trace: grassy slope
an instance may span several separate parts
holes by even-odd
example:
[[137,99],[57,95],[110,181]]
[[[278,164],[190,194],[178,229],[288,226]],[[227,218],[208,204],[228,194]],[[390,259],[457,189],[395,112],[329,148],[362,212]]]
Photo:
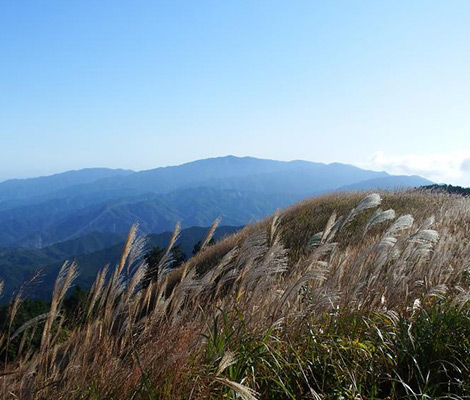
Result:
[[[56,336],[46,334],[41,352],[6,368],[18,372],[2,378],[15,396],[26,398],[178,398],[344,398],[466,398],[470,392],[470,324],[469,319],[470,201],[461,197],[413,192],[383,193],[382,210],[395,209],[396,217],[364,230],[378,207],[367,208],[356,215],[350,213],[365,195],[360,193],[329,195],[311,199],[251,226],[200,253],[176,271],[170,273],[146,289],[138,290],[138,281],[143,269],[138,269],[121,292],[112,280],[104,290],[98,278],[88,315],[75,331]],[[139,241],[131,234],[127,254],[131,259]],[[334,223],[348,214],[352,218],[347,222]],[[29,375],[28,371],[33,365],[37,373]],[[125,276],[125,263],[118,272]],[[321,230],[330,234],[315,236]]]

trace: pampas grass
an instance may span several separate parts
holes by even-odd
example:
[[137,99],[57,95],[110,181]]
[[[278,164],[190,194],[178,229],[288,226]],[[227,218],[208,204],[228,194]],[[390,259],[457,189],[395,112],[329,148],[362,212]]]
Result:
[[[7,341],[20,335],[26,336],[33,325],[43,324],[40,350],[20,357],[15,364],[8,364],[8,371],[17,372],[2,376],[5,397],[16,398],[192,399],[217,398],[269,399],[286,398],[467,398],[470,391],[469,372],[465,363],[470,361],[470,342],[464,338],[470,333],[470,278],[470,200],[441,194],[400,193],[336,194],[311,199],[246,228],[213,246],[207,246],[219,222],[215,220],[203,243],[204,250],[175,270],[168,268],[172,248],[177,241],[180,229],[177,224],[160,266],[160,279],[141,286],[147,265],[142,261],[146,241],[138,235],[137,225],[132,227],[117,266],[109,274],[107,266],[99,273],[89,293],[85,317],[73,331],[65,332],[60,316],[60,309],[66,292],[77,273],[77,265],[65,263],[56,282],[50,312],[13,333]],[[454,326],[443,331],[440,326]]]

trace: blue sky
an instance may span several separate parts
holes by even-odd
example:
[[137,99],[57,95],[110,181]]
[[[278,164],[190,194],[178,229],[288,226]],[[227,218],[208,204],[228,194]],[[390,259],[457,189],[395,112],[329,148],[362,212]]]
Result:
[[201,158],[232,154],[284,160],[299,159],[324,162],[343,162],[394,173],[417,173],[434,180],[470,185],[470,1],[313,1],[219,1],[109,1],[17,0],[0,2],[0,179],[42,175],[70,169],[98,166],[144,169],[181,163]]

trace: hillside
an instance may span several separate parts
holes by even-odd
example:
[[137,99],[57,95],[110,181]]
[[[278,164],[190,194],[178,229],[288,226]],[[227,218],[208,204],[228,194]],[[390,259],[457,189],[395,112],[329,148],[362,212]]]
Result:
[[[73,240],[67,241],[40,249],[16,248],[0,248],[0,280],[4,282],[3,295],[0,299],[0,304],[10,301],[11,295],[19,289],[23,283],[28,281],[34,274],[35,271],[42,268],[45,274],[41,280],[40,286],[44,288],[48,297],[50,296],[51,282],[53,282],[58,269],[54,265],[59,264],[68,259],[72,259],[80,255],[91,253],[105,249],[123,242],[123,237],[115,234],[110,234],[97,232],[93,232]],[[37,297],[37,293],[30,289],[29,297]]]
[[470,196],[470,187],[465,187],[457,186],[442,184],[436,184],[432,185],[428,185],[423,188],[424,189],[430,191],[430,192],[445,193],[455,194],[467,197]]
[[123,170],[92,169],[79,171],[73,171],[41,178],[0,182],[0,246],[41,248],[55,243],[73,239],[94,231],[119,234],[124,234],[132,223],[139,222],[144,232],[163,232],[171,229],[178,220],[184,227],[209,225],[216,217],[221,216],[228,225],[241,225],[264,218],[279,208],[284,208],[306,197],[336,190],[353,189],[387,189],[415,187],[432,183],[420,177],[392,176],[384,172],[374,172],[343,164],[325,164],[302,161],[285,162],[247,157],[240,158],[230,156],[197,161],[177,166],[138,172]]
[[[65,266],[58,278],[52,311],[43,318],[44,330],[38,352],[6,367],[8,373],[1,378],[15,397],[68,398],[129,399],[133,398],[174,399],[240,398],[244,399],[365,398],[415,399],[420,398],[467,398],[470,390],[470,305],[470,283],[468,269],[470,258],[470,199],[458,196],[411,191],[379,194],[344,193],[325,195],[307,200],[244,229],[203,250],[177,270],[169,271],[163,268],[150,286],[140,286],[146,266],[137,262],[140,242],[135,230],[131,230],[119,265],[108,281],[103,273],[98,276],[81,316],[60,335],[61,321],[55,308],[59,308],[66,290],[72,283],[77,272],[74,265]],[[31,323],[22,332],[26,341],[33,328]]]

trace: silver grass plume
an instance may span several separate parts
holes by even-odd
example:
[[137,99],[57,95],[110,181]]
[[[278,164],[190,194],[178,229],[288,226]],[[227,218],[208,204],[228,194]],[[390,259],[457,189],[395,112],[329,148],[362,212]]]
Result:
[[381,199],[380,195],[376,193],[372,193],[364,198],[358,205],[355,209],[355,213],[357,214],[367,209],[373,208],[381,204],[382,199]]
[[313,251],[309,258],[310,259],[318,260],[323,257],[331,257],[334,253],[338,247],[338,243],[332,242],[334,243],[327,243],[318,248]]
[[237,277],[240,276],[239,271],[238,271],[234,269],[229,269],[220,279],[217,285],[216,292],[217,293],[219,293],[220,289],[224,286],[230,282],[232,282],[236,281]]
[[376,207],[380,205],[382,200],[379,194],[373,193],[364,198],[356,207],[352,209],[348,216],[345,219],[342,225],[343,227],[354,219],[358,215],[364,211],[368,209]]
[[324,233],[325,232],[321,231],[312,236],[309,241],[307,245],[308,248],[312,249],[317,247],[321,245],[322,243],[322,238],[324,237]]
[[121,294],[124,288],[122,273],[136,240],[137,236],[138,224],[134,223],[129,232],[118,264],[116,268],[113,272],[108,283],[104,294],[101,298],[99,306],[100,309],[104,307],[104,316],[106,321],[110,323],[112,315],[112,309],[118,296]]
[[[168,285],[168,275],[163,279],[163,283],[159,283],[155,288],[156,292],[155,297],[155,303],[154,308],[152,312],[152,319],[156,319],[158,315],[159,316],[163,315],[166,311],[166,307],[169,301],[164,295]],[[169,295],[172,296],[174,291]]]
[[145,308],[147,312],[149,310],[150,306],[151,299],[154,292],[154,284],[155,284],[153,280],[150,280],[150,281],[145,291],[143,298],[143,309]]
[[173,233],[169,243],[165,252],[158,265],[157,270],[161,275],[165,274],[167,272],[172,260],[171,259],[171,251],[179,237],[181,230],[181,223],[177,222],[173,231]]
[[[41,270],[37,270],[34,274],[29,280],[29,281],[22,285],[18,291],[12,304],[9,310],[9,324],[8,331],[10,332],[14,318],[16,317],[17,312],[20,305],[23,300],[23,295],[27,288],[32,282],[36,281],[41,274],[42,272]],[[3,288],[3,280],[2,283],[2,290]]]
[[341,227],[343,223],[343,218],[344,217],[340,216],[331,228],[329,233],[325,239],[324,242],[327,243],[331,242],[331,240],[333,240],[336,234]]
[[117,266],[112,273],[104,291],[104,293],[101,297],[98,307],[100,310],[104,308],[104,314],[106,321],[110,315],[116,299],[120,295],[121,295],[124,289],[124,285],[122,277],[119,273]]
[[427,298],[431,298],[436,297],[434,298],[444,299],[445,296],[448,291],[448,289],[447,285],[443,284],[439,284],[434,286],[427,292],[426,297]]
[[130,268],[141,260],[146,252],[146,248],[148,243],[148,238],[145,236],[140,236],[135,238],[133,243],[128,257],[127,268],[127,275],[130,276]]
[[178,239],[181,231],[181,223],[179,222],[177,222],[173,231],[172,236],[165,252],[164,256],[167,256],[170,252]]
[[215,268],[212,268],[205,273],[197,282],[195,289],[195,294],[208,293],[212,291],[214,283],[218,277],[222,276],[228,271],[237,271],[235,265],[237,257],[239,256],[240,250],[237,245],[226,254],[225,254]]
[[332,229],[335,224],[337,215],[336,212],[333,212],[331,216],[330,216],[324,229],[323,232],[321,239],[321,242],[324,243],[330,234]]
[[435,216],[432,216],[428,218],[420,225],[419,230],[425,230],[429,229],[434,225],[435,221]]
[[334,238],[339,229],[343,226],[343,217],[336,218],[336,212],[333,212],[327,222],[324,230],[313,235],[310,239],[307,245],[307,248],[314,249],[319,246],[323,244],[331,242]]
[[[246,289],[252,289],[259,291],[265,286],[270,284],[270,279],[280,273],[287,271],[288,265],[288,252],[280,242],[281,241],[276,241],[267,251],[263,259],[258,261],[254,260],[253,265],[248,269],[244,278]],[[263,281],[259,280],[263,277]]]
[[135,223],[136,224],[133,224],[128,234],[124,247],[118,266],[118,272],[116,276],[120,277],[119,276],[124,268],[125,265],[129,255],[130,254],[133,247],[134,242],[136,238],[139,224]]
[[279,210],[276,210],[275,214],[273,216],[270,226],[269,236],[269,240],[270,244],[272,244],[276,241],[278,240],[279,230],[280,225],[282,218],[282,217]]
[[22,286],[16,295],[14,301],[13,301],[9,311],[9,330],[10,330],[14,319],[17,313],[19,307],[23,299],[23,296],[24,286]]
[[378,208],[371,217],[367,223],[364,229],[364,235],[374,226],[381,224],[389,220],[391,220],[395,219],[396,215],[395,210],[391,209],[384,211],[380,208]]
[[393,236],[400,231],[408,229],[412,227],[414,220],[414,219],[411,215],[407,214],[407,215],[400,216],[388,229],[385,233],[383,237]]
[[408,261],[416,262],[420,260],[427,260],[439,239],[439,235],[437,231],[428,229],[424,229],[417,232],[409,237],[407,246],[404,252],[404,258]]
[[327,269],[320,264],[316,270],[308,272],[301,277],[292,285],[285,290],[274,311],[273,316],[276,317],[278,313],[281,309],[285,303],[293,294],[297,294],[302,285],[311,280],[324,281],[326,278]]
[[235,353],[230,351],[226,351],[223,356],[219,364],[218,368],[216,372],[216,375],[220,375],[224,370],[230,366],[235,364],[237,362],[237,358]]
[[201,251],[208,245],[214,234],[221,221],[221,217],[218,217],[213,223],[210,228],[200,248],[200,252]]
[[124,294],[121,299],[120,306],[123,307],[127,306],[129,303],[138,286],[143,279],[145,275],[147,268],[146,262],[145,264],[143,261],[134,273],[127,286]]
[[410,239],[415,242],[422,243],[430,242],[432,243],[436,243],[439,239],[439,235],[437,231],[429,229],[424,229],[426,230],[420,230],[416,233],[410,236]]
[[375,263],[376,267],[380,269],[382,267],[390,260],[395,259],[399,256],[400,252],[395,246],[398,241],[396,237],[392,236],[384,236],[379,242],[376,246],[377,252]]
[[376,246],[377,253],[376,258],[376,265],[379,269],[386,264],[390,260],[398,258],[400,254],[400,250],[395,246],[397,242],[396,234],[404,230],[411,228],[413,224],[414,220],[411,215],[407,214],[399,217],[387,230],[383,235],[380,241]]
[[127,276],[124,284],[122,277],[118,277],[118,282],[120,283],[119,292],[123,291],[124,292],[115,311],[115,319],[121,311],[130,305],[130,300],[135,293],[137,288],[143,279],[147,269],[147,264],[145,261],[141,261],[137,268],[133,268],[134,270],[131,276],[130,269],[140,260],[142,260],[147,241],[147,237],[139,237],[135,236],[132,242],[128,257],[127,266]]
[[453,306],[457,306],[460,311],[469,301],[470,303],[470,290],[462,288],[460,285],[456,285],[454,289],[459,293],[452,299],[451,304]]
[[11,340],[13,340],[23,332],[30,328],[31,327],[45,320],[49,317],[49,313],[45,313],[33,318],[26,322],[17,329],[12,335],[10,339]]
[[[271,236],[267,233],[265,229],[261,228],[254,232],[245,240],[240,251],[241,255],[237,264],[237,268],[241,271],[240,276],[238,293],[240,294],[253,287],[262,276],[266,279],[262,282],[264,286],[269,285],[272,277],[276,274],[287,270],[288,261],[287,256],[287,252],[278,239],[278,235],[274,235],[274,241],[270,247],[268,242]],[[256,291],[260,291],[262,287],[256,287]]]
[[333,238],[338,228],[341,223],[341,219],[337,221],[337,215],[334,211],[329,218],[323,231],[317,233],[311,237],[307,245],[308,248],[315,248],[325,243]]
[[41,351],[45,351],[50,344],[50,334],[53,322],[57,316],[61,304],[67,291],[71,287],[72,283],[78,275],[76,263],[66,261],[62,267],[55,282],[49,315],[45,323],[40,346]]
[[239,269],[245,265],[250,260],[254,261],[262,259],[268,249],[268,240],[265,229],[257,229],[246,237],[241,246],[240,249],[236,267]]
[[230,379],[216,377],[215,380],[221,383],[222,383],[234,391],[240,397],[244,400],[258,400],[259,396],[259,394],[254,390],[242,384],[229,380]]
[[171,294],[171,297],[167,299],[170,301],[171,319],[174,323],[177,320],[179,311],[181,310],[182,306],[188,297],[188,293],[192,291],[192,290],[198,283],[195,278],[196,274],[196,269],[193,268],[188,272],[176,287]]
[[98,272],[97,276],[91,288],[89,297],[88,306],[87,317],[89,317],[93,310],[98,299],[102,294],[106,278],[107,272],[108,274],[109,265],[107,265],[99,272]]

